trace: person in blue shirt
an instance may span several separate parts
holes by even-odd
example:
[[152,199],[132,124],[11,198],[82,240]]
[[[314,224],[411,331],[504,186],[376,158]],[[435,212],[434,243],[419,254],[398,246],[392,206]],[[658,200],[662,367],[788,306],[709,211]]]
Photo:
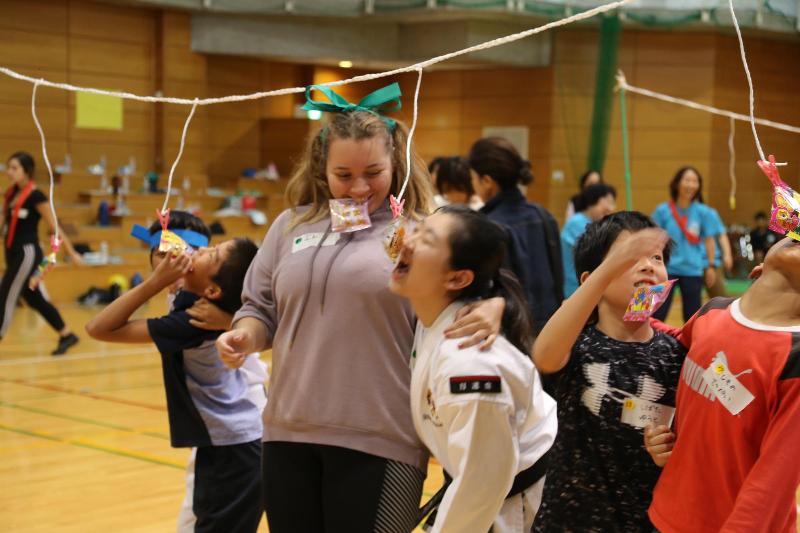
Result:
[[[714,259],[714,236],[717,230],[712,214],[703,203],[702,194],[702,177],[695,167],[686,166],[679,169],[672,179],[669,186],[671,200],[658,205],[652,216],[653,220],[668,233],[674,244],[667,268],[670,279],[676,279],[680,290],[683,307],[683,318],[686,322],[701,307],[701,293],[704,281],[707,286],[714,285],[716,274],[713,267]],[[654,316],[663,321],[671,308],[674,290]],[[704,268],[704,255],[709,265]]]
[[553,216],[543,206],[528,202],[520,190],[518,185],[527,185],[533,181],[530,165],[507,139],[497,137],[490,137],[477,140],[471,148],[468,157],[474,190],[486,204],[480,209],[488,218],[504,227],[509,237],[509,246],[506,265],[519,279],[532,312],[534,334],[538,333],[563,300],[563,277],[558,226]]
[[596,183],[583,190],[578,200],[581,209],[566,221],[560,235],[562,260],[564,267],[564,297],[567,298],[576,291],[579,285],[574,265],[574,250],[576,242],[585,231],[586,226],[592,222],[599,220],[616,210],[616,190],[611,186],[604,183]]
[[[720,297],[726,297],[727,293],[725,285],[725,272],[732,271],[733,261],[730,241],[727,234],[727,230],[717,210],[707,205],[706,206],[713,221],[714,228],[713,233],[714,237],[715,249],[713,267],[715,271],[715,280],[713,284],[705,286],[709,298]],[[703,265],[704,269],[709,265],[707,255],[703,255]]]

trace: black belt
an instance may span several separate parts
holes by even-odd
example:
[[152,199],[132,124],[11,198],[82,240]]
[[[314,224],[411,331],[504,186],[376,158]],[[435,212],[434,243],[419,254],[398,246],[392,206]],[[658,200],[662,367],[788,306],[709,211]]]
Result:
[[[517,474],[507,495],[506,499],[517,495],[523,492],[543,478],[546,473],[549,461],[549,449],[532,466]],[[441,488],[419,509],[417,524],[425,520],[423,529],[427,529],[433,526],[438,508],[443,498],[445,493],[452,481],[452,478],[445,470],[444,475],[444,482]]]

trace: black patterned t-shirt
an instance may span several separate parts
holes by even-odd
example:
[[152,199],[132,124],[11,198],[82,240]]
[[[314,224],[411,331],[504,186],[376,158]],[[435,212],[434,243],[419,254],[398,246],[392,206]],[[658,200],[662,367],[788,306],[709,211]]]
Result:
[[536,517],[534,532],[578,531],[620,532],[653,531],[646,512],[660,471],[644,448],[642,428],[631,425],[632,406],[674,406],[679,374],[687,351],[672,337],[657,331],[650,341],[642,343],[618,341],[607,336],[591,325],[582,331],[573,347],[569,363],[559,372],[547,377],[548,390],[558,403],[558,434],[551,452],[542,503]]

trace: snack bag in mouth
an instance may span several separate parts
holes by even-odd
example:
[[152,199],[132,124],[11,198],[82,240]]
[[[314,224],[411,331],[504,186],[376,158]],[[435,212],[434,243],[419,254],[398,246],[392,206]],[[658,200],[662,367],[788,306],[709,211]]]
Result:
[[357,231],[371,227],[371,223],[369,215],[367,202],[361,202],[348,198],[342,199],[333,199],[329,200],[329,205],[332,225],[331,231],[337,233],[344,233]]
[[384,238],[384,246],[387,254],[392,261],[396,261],[399,256],[402,249],[406,233],[405,222],[404,217],[397,217],[387,226]]
[[627,308],[623,318],[624,321],[635,322],[642,322],[647,320],[657,311],[667,298],[676,280],[669,280],[660,284],[649,286],[644,286],[636,288],[632,299]]
[[194,249],[189,245],[177,234],[169,230],[162,230],[158,251],[162,253],[170,253],[174,256],[177,256],[183,253],[190,255],[194,254]]

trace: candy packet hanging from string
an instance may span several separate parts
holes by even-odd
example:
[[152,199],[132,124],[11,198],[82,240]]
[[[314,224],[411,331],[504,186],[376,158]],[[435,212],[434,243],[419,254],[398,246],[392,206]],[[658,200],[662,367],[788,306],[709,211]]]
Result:
[[337,233],[344,233],[357,231],[371,227],[371,223],[369,215],[367,202],[359,202],[349,198],[343,199],[330,199],[329,204],[332,225],[331,231]]
[[62,240],[54,235],[51,238],[51,251],[48,255],[44,256],[29,280],[28,286],[31,290],[35,290],[42,281],[45,275],[54,268],[57,262],[57,258],[56,256],[61,244]]
[[638,287],[635,291],[632,299],[627,308],[623,318],[624,321],[633,322],[642,322],[647,320],[657,311],[667,298],[676,280],[669,280],[663,283],[655,285]]
[[169,230],[162,230],[159,244],[158,251],[162,253],[169,253],[175,256],[182,254],[192,255],[195,251],[186,241],[177,234]]
[[773,199],[769,229],[775,232],[789,237],[795,240],[800,241],[800,199],[800,195],[790,187],[781,179],[776,165],[774,155],[769,155],[769,162],[758,161],[758,165],[771,182],[773,186]]
[[388,224],[384,234],[383,242],[386,253],[393,262],[396,261],[399,256],[403,246],[406,233],[406,222],[404,217],[397,217]]
[[390,197],[390,205],[393,215],[393,219],[386,228],[383,241],[385,250],[387,254],[392,261],[396,261],[402,249],[406,233],[406,222],[402,214],[404,204],[404,200],[398,201],[393,194]]

